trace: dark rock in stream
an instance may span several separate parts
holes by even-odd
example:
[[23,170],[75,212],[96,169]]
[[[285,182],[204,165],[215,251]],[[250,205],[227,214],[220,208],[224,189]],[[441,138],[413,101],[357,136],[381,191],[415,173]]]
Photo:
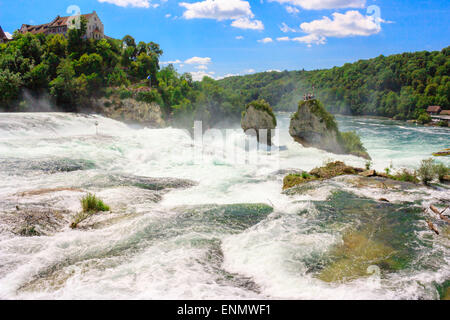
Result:
[[247,105],[245,110],[242,115],[241,126],[245,133],[250,135],[255,134],[258,142],[267,144],[268,146],[272,146],[272,138],[274,134],[273,130],[277,127],[277,121],[272,109],[266,101],[262,100],[257,100],[259,101],[254,101]]
[[92,187],[116,187],[120,186],[122,187],[127,186],[136,187],[142,189],[157,191],[161,191],[167,189],[178,189],[189,188],[197,185],[197,183],[191,180],[184,179],[168,178],[157,178],[145,177],[121,174],[116,175],[102,175],[96,176],[90,179],[92,181],[83,186],[87,188]]
[[49,173],[51,174],[61,172],[73,172],[77,171],[95,169],[96,167],[94,162],[88,160],[78,159],[41,159],[43,160],[36,159],[32,160],[14,159],[0,159],[0,168],[1,168],[11,174],[19,172],[20,173],[28,171],[33,171]]
[[258,223],[263,220],[275,210],[273,208],[265,204],[236,204],[224,205],[208,204],[210,205],[187,206],[183,206],[175,208],[174,211],[182,213],[183,220],[187,218],[191,221],[200,221],[203,223],[211,223],[215,225],[219,224],[235,230],[244,230]]

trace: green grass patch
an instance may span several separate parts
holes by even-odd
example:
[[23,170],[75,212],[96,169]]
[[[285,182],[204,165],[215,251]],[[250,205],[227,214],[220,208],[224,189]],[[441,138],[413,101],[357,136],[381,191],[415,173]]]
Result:
[[290,174],[285,177],[283,183],[283,190],[286,190],[305,183],[310,181],[317,180],[317,177],[315,177],[305,172],[301,173],[303,174]]
[[81,201],[83,212],[105,212],[110,211],[110,207],[104,204],[104,202],[100,199],[99,199],[94,195],[89,193],[89,194],[82,198]]
[[394,175],[388,175],[389,178],[398,181],[415,183],[416,184],[420,182],[420,181],[417,176],[417,172],[415,171],[410,171],[406,169],[402,169],[402,170]]
[[70,227],[75,230],[79,224],[95,214],[99,212],[106,212],[110,211],[110,207],[104,203],[101,199],[97,198],[94,194],[89,193],[80,200],[82,208],[82,211],[76,215],[74,220]]
[[366,149],[363,145],[360,138],[356,132],[343,132],[338,135],[339,142],[343,148],[344,148],[346,153],[354,155],[365,158],[370,158],[369,154],[368,154]]

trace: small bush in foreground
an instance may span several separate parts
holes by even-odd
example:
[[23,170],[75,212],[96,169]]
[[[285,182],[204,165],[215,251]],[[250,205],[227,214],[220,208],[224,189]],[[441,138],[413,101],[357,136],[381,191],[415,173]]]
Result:
[[89,194],[82,198],[81,201],[83,212],[95,212],[93,213],[100,212],[105,212],[110,211],[110,207],[104,204],[104,202],[100,199],[99,199],[94,195],[89,193]]
[[414,172],[409,171],[406,169],[402,169],[401,171],[394,175],[389,177],[392,178],[394,180],[406,182],[419,183],[419,179],[417,177],[417,172],[413,171]]
[[95,214],[99,212],[105,212],[110,211],[110,207],[105,204],[101,199],[99,199],[94,195],[90,193],[81,199],[82,211],[76,215],[71,227],[73,229],[77,228],[79,224]]
[[435,173],[434,164],[434,160],[430,158],[431,159],[422,160],[421,164],[417,172],[419,177],[425,185],[427,185],[434,179]]
[[439,164],[434,165],[434,172],[435,174],[441,182],[444,181],[444,176],[449,175],[450,171],[450,170],[448,167],[441,163],[437,163]]

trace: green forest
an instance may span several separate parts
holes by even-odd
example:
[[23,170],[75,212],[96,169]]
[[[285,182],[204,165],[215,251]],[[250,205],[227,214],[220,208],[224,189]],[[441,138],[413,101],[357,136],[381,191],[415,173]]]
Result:
[[361,60],[355,63],[348,63],[341,67],[335,67],[329,70],[268,72],[224,79],[218,82],[225,88],[239,91],[246,102],[258,99],[264,99],[270,103],[275,110],[291,111],[296,109],[298,101],[302,99],[304,94],[312,92],[314,86],[316,95],[332,113],[351,115],[370,115],[391,117],[399,120],[416,119],[425,113],[426,108],[431,105],[438,105],[446,109],[450,109],[450,46],[441,51],[427,52],[405,53],[386,57],[382,56],[368,60]]
[[25,34],[15,33],[12,41],[0,45],[0,111],[16,112],[39,111],[29,99],[46,97],[55,110],[71,112],[92,112],[92,98],[117,94],[122,98],[133,97],[138,100],[158,103],[167,119],[190,125],[194,119],[202,119],[212,125],[224,119],[239,119],[247,104],[255,100],[264,99],[277,111],[295,110],[299,100],[315,86],[317,94],[329,111],[342,114],[387,116],[399,119],[417,119],[424,113],[427,106],[438,105],[449,110],[450,92],[450,47],[438,52],[427,52],[407,53],[360,61],[327,70],[270,72],[227,78],[219,81],[206,77],[197,83],[189,73],[179,74],[172,65],[160,69],[159,59],[164,52],[157,43],[138,42],[129,35],[120,40],[109,38],[99,40],[85,39],[86,21],[82,19],[80,29],[70,29],[66,37],[61,35]]

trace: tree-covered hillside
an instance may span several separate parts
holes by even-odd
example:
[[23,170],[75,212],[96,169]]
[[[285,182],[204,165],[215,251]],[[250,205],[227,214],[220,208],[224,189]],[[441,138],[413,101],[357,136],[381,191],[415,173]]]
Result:
[[[121,40],[108,38],[100,40],[86,39],[86,21],[82,18],[80,29],[70,29],[66,37],[61,35],[25,34],[15,33],[12,41],[0,45],[0,111],[42,111],[37,101],[45,100],[52,110],[69,111],[93,111],[92,99],[115,94],[122,99],[132,98],[149,103],[155,102],[159,104],[165,117],[189,126],[195,117],[207,120],[212,124],[226,118],[239,118],[245,106],[236,92],[222,88],[214,79],[206,78],[200,82],[194,82],[190,74],[179,75],[171,65],[160,70],[159,59],[163,52],[158,44],[141,42],[137,43],[131,36],[126,36]],[[151,76],[151,83],[146,79]]]
[[[122,99],[132,98],[149,103],[159,103],[165,118],[189,127],[195,119],[201,119],[212,125],[224,120],[239,119],[247,104],[255,100],[264,99],[276,110],[294,110],[305,93],[311,92],[313,84],[318,92],[318,97],[331,112],[358,115],[376,115],[394,117],[400,119],[417,119],[429,105],[439,105],[446,109],[450,109],[450,47],[438,52],[426,52],[408,53],[360,61],[327,70],[268,72],[238,77],[232,77],[217,81],[207,77],[196,83],[190,74],[178,74],[172,64],[160,70],[159,59],[163,52],[157,43],[136,42],[131,36],[125,36],[122,40],[110,39],[95,40],[85,38],[86,22],[83,18],[80,29],[70,29],[66,37],[61,35],[25,34],[15,33],[13,41],[0,45],[0,111],[40,111],[41,105],[33,102],[44,99],[53,110],[70,111],[92,111],[93,106],[92,99],[113,95]],[[151,85],[146,78],[151,76]]]
[[405,53],[386,57],[382,56],[368,60],[364,60],[327,70],[282,72],[269,72],[224,79],[218,82],[225,88],[229,88],[240,91],[246,102],[256,99],[262,98],[269,102],[276,110],[295,110],[298,101],[305,93],[312,92],[312,86],[316,87],[317,94],[331,112],[356,115],[375,115],[393,117],[400,119],[410,119],[417,118],[429,105],[439,105],[446,109],[450,109],[450,46],[441,51],[427,52]]

